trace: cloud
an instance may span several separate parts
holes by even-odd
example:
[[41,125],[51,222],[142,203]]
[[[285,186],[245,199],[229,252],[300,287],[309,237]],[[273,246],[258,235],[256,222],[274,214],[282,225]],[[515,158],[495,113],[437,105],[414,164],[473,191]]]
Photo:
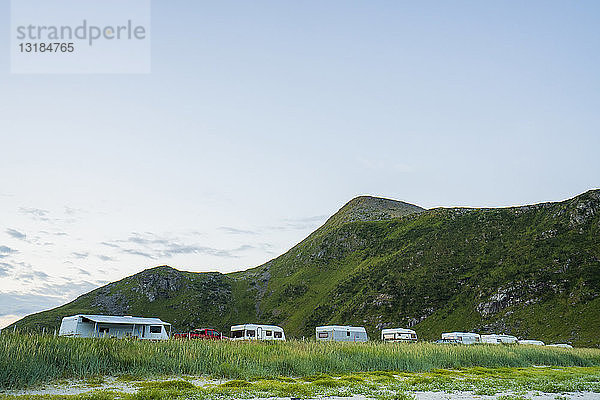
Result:
[[260,243],[255,246],[255,247],[269,254],[276,254],[275,249],[275,248],[272,244],[268,243]]
[[26,239],[26,234],[25,234],[14,229],[8,228],[7,230],[6,228],[6,233],[10,235],[12,237],[17,239],[24,240]]
[[44,272],[35,270],[34,270],[27,272],[23,272],[17,275],[17,279],[21,281],[32,282],[38,280],[46,280],[51,277],[50,276]]
[[99,244],[106,246],[114,248],[120,248],[120,246],[114,243],[106,242],[102,242]]
[[66,218],[62,218],[50,217],[50,211],[48,210],[36,208],[20,207],[19,212],[24,215],[26,215],[37,221],[47,222],[51,224],[64,223],[73,223],[78,220],[74,217],[77,214],[81,213],[81,210],[68,207],[65,207],[65,214]]
[[83,209],[70,207],[69,206],[65,206],[64,208],[65,214],[72,216],[75,215],[83,213],[84,211]]
[[312,216],[303,218],[287,219],[283,220],[282,224],[263,227],[257,231],[241,229],[233,227],[223,226],[218,228],[219,230],[231,235],[256,235],[260,234],[260,231],[281,231],[304,230],[311,230],[323,224],[328,218],[326,215],[320,215],[318,216]]
[[161,237],[152,233],[147,232],[143,234],[137,233],[133,233],[126,239],[100,243],[113,248],[118,248],[122,253],[144,257],[152,260],[156,260],[162,258],[169,258],[177,255],[188,254],[200,254],[225,258],[239,258],[238,253],[251,249],[254,246],[246,245],[231,249],[221,249],[195,244],[190,244],[184,243],[180,238],[173,238]]
[[9,271],[11,271],[14,267],[11,265],[7,263],[0,263],[0,277],[5,277],[9,275]]
[[89,253],[85,252],[72,252],[71,254],[75,257],[79,259],[83,259],[88,257],[89,255]]
[[32,266],[28,264],[23,262],[15,262],[11,263],[3,262],[4,263],[0,263],[0,265],[5,266],[5,267],[13,270],[18,269],[18,267],[26,268],[30,269],[31,267]]
[[[88,271],[82,268],[75,266],[70,266],[69,269],[70,269],[81,275],[91,276],[91,273]],[[71,277],[67,277],[65,276],[60,278],[68,281],[70,281],[73,279],[73,275],[69,276]]]
[[256,235],[259,233],[254,231],[248,230],[240,229],[232,227],[223,226],[218,228],[220,230],[224,232],[229,234],[240,235]]
[[31,291],[43,295],[54,295],[57,297],[61,297],[64,301],[81,295],[99,287],[98,282],[83,281],[75,282],[71,280],[64,283],[46,283],[39,286]]
[[84,281],[79,282],[70,282],[62,284],[45,284],[30,293],[10,292],[0,292],[0,322],[6,320],[11,319],[5,326],[19,318],[8,318],[11,316],[16,316],[20,317],[60,306],[74,298],[98,287],[98,283]]
[[6,255],[11,254],[19,252],[18,251],[7,246],[1,245],[0,248],[0,255]]
[[6,327],[22,318],[25,315],[12,315],[8,315],[0,316],[0,329],[4,329]]
[[26,315],[54,308],[64,304],[71,300],[100,286],[109,282],[103,281],[94,282],[84,281],[78,282],[68,282],[61,284],[45,284],[29,293],[25,293],[10,291],[0,292],[0,326],[6,326]]
[[97,255],[97,257],[101,260],[106,262],[111,261],[117,261],[112,257],[104,255]]
[[49,275],[44,272],[40,271],[33,271],[34,276],[36,276],[38,278],[45,279],[49,278]]
[[91,276],[91,273],[81,268],[76,268],[80,274]]
[[23,281],[30,283],[34,281],[47,281],[50,277],[47,273],[34,269],[30,263],[22,262],[0,263],[3,267],[11,271],[13,276],[16,280]]
[[157,258],[149,253],[133,249],[122,249],[123,252],[127,254],[140,256],[154,260]]
[[47,221],[49,220],[48,215],[49,215],[49,211],[47,210],[35,208],[30,208],[23,207],[19,208],[19,210],[22,214],[31,216],[35,219],[41,220],[43,221]]
[[61,305],[65,301],[61,296],[53,296],[34,294],[24,294],[16,292],[0,292],[0,316],[15,315],[25,315],[41,311]]
[[38,235],[45,235],[62,236],[68,236],[68,233],[64,232],[50,232],[43,230],[38,232]]
[[319,226],[323,224],[326,220],[328,216],[322,215],[318,216],[314,216],[302,218],[292,219],[285,219],[281,225],[275,226],[270,226],[265,229],[279,231],[302,230],[307,230],[314,229]]

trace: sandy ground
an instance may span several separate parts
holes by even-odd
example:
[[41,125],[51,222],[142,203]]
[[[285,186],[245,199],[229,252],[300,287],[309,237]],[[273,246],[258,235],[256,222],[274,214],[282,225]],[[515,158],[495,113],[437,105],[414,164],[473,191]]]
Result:
[[[470,392],[458,392],[454,393],[436,392],[411,392],[419,400],[495,400],[504,395],[509,395],[512,393],[500,393],[492,396],[482,395],[475,395]],[[575,393],[565,393],[561,394],[553,393],[546,393],[532,392],[524,395],[526,397],[533,400],[600,400],[600,393],[585,392]],[[353,397],[327,397],[321,399],[334,400],[368,400],[368,397],[360,396],[355,396]],[[271,400],[288,400],[289,398],[284,399],[268,399]]]
[[[21,396],[19,395],[76,395],[90,392],[96,390],[111,390],[116,392],[129,393],[135,393],[138,389],[135,382],[130,382],[118,380],[114,377],[105,377],[103,383],[92,385],[88,382],[84,380],[76,381],[61,382],[28,389],[20,390],[0,391],[0,394]],[[502,396],[507,395],[515,395],[512,393],[499,393],[495,395],[476,395],[471,392],[455,392],[451,393],[441,392],[411,392],[419,400],[496,400]],[[525,394],[520,393],[520,395],[533,400],[600,400],[600,393],[587,392],[569,393],[550,393],[530,392]],[[204,386],[210,384],[220,384],[226,382],[226,380],[214,380],[197,377],[192,378],[186,378],[185,380],[197,386]],[[368,397],[361,395],[350,397],[319,397],[315,399],[340,400],[368,400]],[[290,400],[290,398],[269,398],[267,399],[256,399],[259,400]],[[164,379],[154,379],[149,381],[161,381]]]
[[[417,398],[419,400],[469,400],[473,399],[486,400],[494,400],[504,395],[515,395],[511,393],[500,393],[492,396],[484,395],[475,395],[469,392],[443,393],[445,392],[415,392],[413,393]],[[560,394],[556,393],[550,393],[530,392],[526,394],[521,394],[521,395],[534,400],[554,400],[558,399],[565,400],[567,399],[572,400],[600,400],[600,393],[585,392],[573,393],[564,393]]]
[[[62,382],[54,383],[33,388],[18,390],[0,391],[0,394],[11,395],[76,395],[89,392],[96,390],[111,390],[116,392],[129,393],[134,393],[138,391],[136,384],[140,381],[135,381],[131,382],[118,380],[114,377],[104,377],[104,382],[100,384],[90,384],[85,380],[71,380],[66,384]],[[220,384],[226,382],[226,380],[212,380],[199,377],[185,380],[197,386],[204,386],[208,384]],[[163,381],[165,379],[149,379],[144,382]],[[167,380],[178,379],[183,378],[170,378]]]

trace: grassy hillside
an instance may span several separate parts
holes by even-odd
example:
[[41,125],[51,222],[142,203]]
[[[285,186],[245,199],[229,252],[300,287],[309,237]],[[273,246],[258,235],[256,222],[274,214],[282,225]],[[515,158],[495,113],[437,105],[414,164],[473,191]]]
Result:
[[151,269],[89,293],[62,307],[27,317],[16,324],[23,329],[57,328],[62,316],[85,312],[160,316],[180,330],[207,325],[226,330],[233,323],[255,321],[281,324],[290,337],[314,336],[314,326],[327,323],[365,325],[373,338],[382,327],[411,326],[425,339],[437,339],[442,331],[463,330],[510,333],[523,338],[537,338],[548,342],[565,341],[581,346],[599,346],[600,323],[600,191],[594,190],[563,202],[499,209],[442,209],[424,210],[406,203],[370,197],[359,197],[348,203],[323,226],[285,254],[257,268],[228,275],[180,272],[167,267]]

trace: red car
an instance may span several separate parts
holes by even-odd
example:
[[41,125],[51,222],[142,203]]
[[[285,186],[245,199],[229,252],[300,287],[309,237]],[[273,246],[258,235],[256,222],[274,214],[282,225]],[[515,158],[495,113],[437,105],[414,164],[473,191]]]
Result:
[[221,333],[216,330],[208,328],[198,328],[200,329],[195,329],[190,332],[186,333],[177,333],[173,334],[173,338],[186,339],[194,339],[217,340],[226,339]]

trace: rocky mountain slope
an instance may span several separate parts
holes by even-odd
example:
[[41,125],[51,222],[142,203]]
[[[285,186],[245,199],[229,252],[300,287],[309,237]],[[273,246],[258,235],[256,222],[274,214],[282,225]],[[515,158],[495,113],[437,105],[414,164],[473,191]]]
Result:
[[495,209],[443,208],[428,210],[402,202],[370,197],[358,197],[344,206],[321,227],[285,254],[256,268],[232,274],[181,272],[165,266],[151,269],[93,291],[62,307],[29,316],[16,323],[20,329],[56,329],[62,316],[78,313],[99,313],[159,316],[181,330],[208,325],[227,331],[231,324],[255,321],[283,325],[289,337],[313,337],[315,326],[328,323],[365,325],[371,337],[377,337],[379,328],[395,326],[414,328],[423,339],[435,339],[444,331],[459,330],[505,333],[542,340],[568,342],[582,346],[598,346],[600,326],[600,190],[593,190],[564,202]]

